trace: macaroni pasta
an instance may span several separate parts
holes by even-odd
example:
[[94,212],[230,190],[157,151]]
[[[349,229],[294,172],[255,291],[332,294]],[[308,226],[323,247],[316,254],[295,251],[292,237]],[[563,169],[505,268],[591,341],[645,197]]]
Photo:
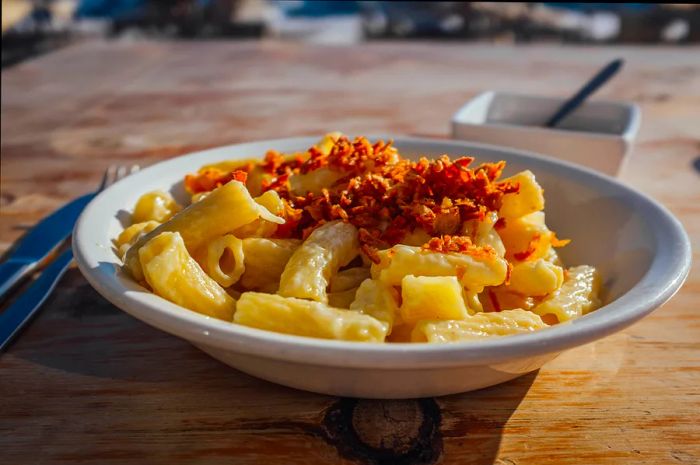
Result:
[[556,250],[570,241],[558,239],[545,223],[545,196],[533,173],[527,170],[502,179],[505,162],[487,163],[472,167],[472,157],[407,160],[389,143],[331,133],[304,153],[284,154],[270,150],[262,160],[234,160],[208,165],[184,179],[191,200],[184,208],[163,190],[146,193],[138,200],[132,214],[132,223],[114,241],[115,248],[132,277],[161,297],[203,315],[254,328],[300,336],[373,343],[452,343],[527,333],[581,317],[600,306],[600,277],[593,266],[565,267]]

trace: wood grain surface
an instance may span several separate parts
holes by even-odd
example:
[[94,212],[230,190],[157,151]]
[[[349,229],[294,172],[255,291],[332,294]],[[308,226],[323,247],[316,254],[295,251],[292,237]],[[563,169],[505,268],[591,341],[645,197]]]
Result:
[[[297,391],[252,378],[214,361],[187,343],[152,328],[119,311],[93,291],[76,269],[69,271],[39,317],[0,360],[0,463],[9,464],[314,464],[700,464],[700,270],[695,265],[687,283],[672,301],[639,323],[615,335],[565,353],[537,372],[493,388],[444,398],[386,402],[333,398]],[[2,72],[2,112],[0,250],[6,250],[30,225],[63,203],[96,187],[103,170],[112,162],[146,165],[200,148],[264,138],[320,134],[335,129],[353,133],[394,133],[446,137],[452,113],[478,91],[493,89],[565,96],[602,64],[618,56],[626,59],[625,69],[597,96],[634,101],[642,107],[643,119],[637,145],[620,176],[627,183],[659,199],[680,218],[692,238],[696,263],[700,246],[700,175],[692,168],[700,156],[700,57],[699,48],[654,48],[464,45],[377,43],[349,48],[323,48],[273,42],[123,42],[85,42]]]

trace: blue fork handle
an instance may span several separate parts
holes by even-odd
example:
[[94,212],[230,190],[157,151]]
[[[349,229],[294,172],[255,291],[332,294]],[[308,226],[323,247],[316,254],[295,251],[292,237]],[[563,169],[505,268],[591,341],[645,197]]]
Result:
[[36,264],[30,261],[10,259],[0,264],[0,301],[2,301],[6,294],[12,289],[26,276],[35,268]]
[[0,351],[5,349],[14,336],[26,325],[52,292],[58,282],[68,268],[73,259],[73,251],[69,248],[59,255],[41,274],[10,306],[0,313]]

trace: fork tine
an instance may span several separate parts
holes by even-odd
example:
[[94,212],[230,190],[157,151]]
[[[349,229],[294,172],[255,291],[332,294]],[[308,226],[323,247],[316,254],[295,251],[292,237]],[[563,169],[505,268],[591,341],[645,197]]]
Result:
[[105,171],[100,185],[98,190],[101,191],[105,189],[105,188],[113,183],[116,172],[117,169],[115,165],[110,165]]
[[106,169],[101,182],[98,191],[102,191],[111,185],[127,176],[135,173],[139,171],[140,169],[139,165],[132,165],[129,167],[122,165],[111,165]]

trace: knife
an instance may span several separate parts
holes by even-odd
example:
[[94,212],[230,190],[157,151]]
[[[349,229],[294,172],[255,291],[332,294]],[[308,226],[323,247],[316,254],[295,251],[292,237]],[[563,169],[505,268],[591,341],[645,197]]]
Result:
[[41,306],[70,265],[73,258],[72,249],[69,247],[54,260],[29,287],[26,291],[21,294],[10,306],[0,313],[0,350],[1,352],[17,333]]
[[69,237],[80,214],[84,208],[96,194],[90,193],[74,200],[52,213],[41,221],[27,233],[16,248],[0,266],[0,301],[2,301],[8,292],[24,278],[44,262],[55,248]]

